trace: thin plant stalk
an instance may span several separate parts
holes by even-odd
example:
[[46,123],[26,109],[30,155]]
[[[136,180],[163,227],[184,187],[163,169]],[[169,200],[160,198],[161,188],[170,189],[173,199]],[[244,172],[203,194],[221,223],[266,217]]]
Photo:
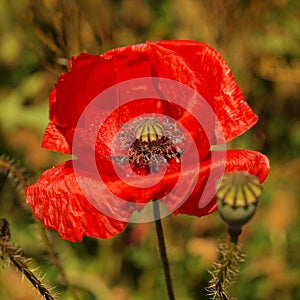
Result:
[[175,297],[172,282],[170,270],[170,267],[167,255],[166,247],[163,229],[160,214],[159,206],[159,202],[157,201],[153,201],[153,209],[155,221],[156,232],[158,244],[158,246],[163,267],[166,285],[168,294],[169,300],[175,300]]

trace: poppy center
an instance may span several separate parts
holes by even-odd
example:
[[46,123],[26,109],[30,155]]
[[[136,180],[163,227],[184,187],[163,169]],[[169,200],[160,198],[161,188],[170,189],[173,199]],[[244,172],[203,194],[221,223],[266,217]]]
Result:
[[136,174],[144,176],[153,173],[157,173],[164,165],[168,165],[168,167],[179,167],[184,149],[184,135],[175,122],[164,116],[162,117],[145,117],[136,119],[129,123],[123,125],[117,136],[115,146],[115,153],[120,152],[120,154],[109,156],[113,161],[119,165],[124,165],[129,164],[131,168]]

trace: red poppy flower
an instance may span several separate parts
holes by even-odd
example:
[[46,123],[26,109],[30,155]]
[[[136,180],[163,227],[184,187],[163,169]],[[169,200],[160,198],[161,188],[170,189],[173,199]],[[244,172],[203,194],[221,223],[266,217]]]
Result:
[[50,122],[45,133],[42,146],[55,151],[75,155],[76,159],[65,162],[43,173],[38,181],[26,189],[27,203],[32,206],[35,216],[43,221],[45,226],[58,231],[62,238],[78,242],[84,235],[102,238],[109,238],[124,230],[133,212],[139,211],[153,198],[166,203],[171,212],[200,216],[208,214],[216,210],[215,185],[224,172],[245,171],[257,176],[262,183],[269,173],[268,159],[260,153],[246,150],[212,150],[211,146],[225,143],[243,133],[257,122],[257,117],[248,106],[227,65],[216,51],[204,44],[192,41],[160,41],[114,49],[101,55],[82,54],[70,60],[70,71],[61,76],[50,96]]

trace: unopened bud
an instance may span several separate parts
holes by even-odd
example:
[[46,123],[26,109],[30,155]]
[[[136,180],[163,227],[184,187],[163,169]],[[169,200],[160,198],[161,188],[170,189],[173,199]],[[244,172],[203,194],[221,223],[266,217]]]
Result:
[[228,225],[228,232],[232,235],[240,235],[242,226],[248,222],[252,218],[255,213],[258,201],[263,189],[257,177],[245,172],[236,172],[232,173],[226,173],[223,178],[219,188],[216,194],[219,214]]

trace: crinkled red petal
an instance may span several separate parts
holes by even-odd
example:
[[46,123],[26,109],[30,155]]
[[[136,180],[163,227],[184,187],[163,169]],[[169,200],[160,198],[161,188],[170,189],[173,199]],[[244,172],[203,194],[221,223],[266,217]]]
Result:
[[227,155],[226,168],[225,172],[230,173],[237,171],[244,171],[249,173],[259,178],[260,183],[263,183],[266,179],[269,173],[270,169],[270,163],[268,157],[263,154],[259,152],[248,150],[227,150]]
[[44,136],[42,143],[42,147],[48,149],[67,154],[71,154],[72,150],[71,149],[71,145],[69,145],[68,141],[72,138],[73,132],[71,132],[71,130],[59,128],[54,122],[50,121],[45,131]]
[[[44,222],[45,226],[51,229],[57,230],[61,237],[67,240],[74,241],[81,241],[84,235],[91,236],[104,239],[112,237],[125,229],[127,223],[113,219],[103,214],[93,207],[82,193],[78,185],[71,162],[70,161],[61,164],[54,168],[44,172],[36,183],[26,188],[26,195],[27,203],[32,207],[35,216]],[[100,201],[102,196],[99,196]]]
[[[187,85],[200,94],[210,104],[222,126],[224,136],[226,141],[233,139],[247,130],[255,124],[258,119],[246,102],[233,76],[231,71],[218,52],[205,44],[194,41],[161,41],[154,43],[147,43],[149,58],[151,64],[153,76],[156,76],[175,80]],[[201,105],[196,104],[190,107],[192,113],[198,109],[201,109]],[[173,94],[167,87],[163,91],[164,95]],[[186,103],[191,100],[183,98],[181,102]]]
[[[157,76],[175,80],[188,86],[198,92],[211,106],[221,124],[225,140],[229,140],[244,132],[257,121],[256,115],[251,111],[235,81],[230,70],[221,57],[216,51],[204,44],[192,41],[163,41],[159,42],[129,46],[112,50],[99,56],[84,53],[72,59],[70,63],[70,71],[62,75],[50,97],[50,120],[56,125],[57,131],[48,130],[42,145],[53,150],[66,152],[66,147],[59,146],[59,132],[63,136],[62,143],[72,145],[72,134],[79,118],[86,107],[98,94],[120,82],[135,78]],[[175,118],[184,117],[182,110],[171,103],[164,103],[162,112]],[[198,102],[194,103],[188,98],[182,96],[182,107],[189,107],[191,114],[202,109]],[[161,92],[166,96],[171,96],[172,91],[162,87]],[[216,121],[209,116],[207,121],[214,125]],[[157,107],[152,107],[152,111],[156,111]],[[213,134],[215,126],[211,126]],[[52,133],[54,137],[50,138]],[[223,140],[217,142],[225,142]]]
[[[201,164],[199,178],[196,186],[192,194],[182,206],[174,212],[177,214],[186,214],[200,217],[211,213],[216,210],[216,202],[214,197],[216,190],[216,182],[222,178],[218,177],[214,177],[209,182],[207,180],[211,171],[223,167],[224,161],[220,160],[217,164],[212,165],[211,161],[207,161]],[[268,158],[264,155],[258,152],[246,150],[228,150],[226,154],[226,162],[225,173],[231,173],[237,171],[244,171],[258,177],[261,183],[265,180],[268,175],[270,167]],[[199,200],[204,191],[206,188],[208,199],[204,199],[204,201],[211,200],[203,207],[199,209]]]
[[[128,47],[127,51],[122,51],[122,53],[113,55],[107,53],[100,56],[83,53],[77,57],[72,58],[70,65],[70,71],[62,75],[51,94],[50,101],[50,119],[60,129],[62,134],[70,130],[74,131],[79,118],[86,107],[98,94],[122,81],[138,77],[147,77],[151,76],[149,62],[145,51],[132,51],[131,47]],[[49,149],[60,151],[58,145],[46,140],[51,134],[50,130],[44,140],[43,145]],[[72,143],[72,135],[69,135],[66,139],[70,146]],[[115,99],[117,105],[120,99]]]

